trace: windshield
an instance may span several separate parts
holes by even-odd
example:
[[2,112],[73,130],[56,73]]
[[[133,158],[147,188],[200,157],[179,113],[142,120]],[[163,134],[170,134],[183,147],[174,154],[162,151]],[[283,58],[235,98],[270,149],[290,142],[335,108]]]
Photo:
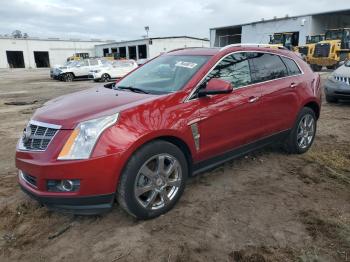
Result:
[[323,36],[321,35],[314,35],[316,36],[307,37],[307,44],[311,44],[316,43],[323,41]]
[[343,37],[343,30],[331,30],[333,31],[328,31],[326,34],[325,38],[327,39],[325,40],[335,40],[342,39]]
[[182,56],[172,55],[163,55],[151,61],[129,75],[116,84],[116,88],[131,87],[146,91],[147,93],[160,94],[175,92],[182,88],[201,67],[209,60],[210,56],[204,56],[186,55]]

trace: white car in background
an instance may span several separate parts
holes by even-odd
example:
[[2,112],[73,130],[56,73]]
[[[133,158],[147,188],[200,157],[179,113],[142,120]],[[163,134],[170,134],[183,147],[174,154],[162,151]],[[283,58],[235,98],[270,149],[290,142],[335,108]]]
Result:
[[75,62],[73,61],[68,61],[66,62],[62,65],[54,65],[54,66],[50,68],[50,76],[52,79],[56,79],[57,80],[59,76],[60,70],[63,69],[67,68],[69,66],[73,63]]
[[92,79],[97,82],[97,81],[101,81],[106,82],[112,80],[110,79],[115,79],[120,78],[124,76],[133,70],[138,67],[136,61],[132,60],[116,60],[105,64],[104,66],[90,71],[89,75],[89,79]]
[[77,78],[81,79],[82,78],[88,78],[89,73],[91,70],[95,70],[108,64],[106,60],[98,58],[88,58],[90,59],[85,59],[78,61],[73,61],[72,63],[65,67],[61,67],[58,71],[58,79],[59,79],[66,82],[70,82]]

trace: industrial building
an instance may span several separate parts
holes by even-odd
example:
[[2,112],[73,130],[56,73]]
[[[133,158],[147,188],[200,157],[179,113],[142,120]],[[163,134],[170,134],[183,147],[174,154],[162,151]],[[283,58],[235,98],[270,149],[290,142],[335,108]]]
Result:
[[86,53],[90,56],[95,56],[95,45],[107,42],[106,41],[96,40],[83,40],[75,39],[65,40],[57,38],[42,39],[38,38],[24,38],[0,37],[0,68],[34,68],[49,67],[58,64],[63,64],[66,60],[69,57],[76,53]]
[[193,37],[185,36],[174,36],[172,37],[160,37],[146,38],[137,40],[116,42],[104,44],[97,45],[95,50],[97,56],[105,56],[108,54],[118,54],[119,57],[124,58],[139,60],[140,59],[149,59],[159,55],[160,54],[174,49],[188,47],[209,47],[210,44],[208,39],[197,38]]
[[268,20],[262,19],[259,21],[237,25],[212,28],[210,30],[210,45],[213,47],[221,47],[229,44],[242,43],[258,43],[265,44],[269,43],[270,35],[277,33],[284,33],[282,32],[294,33],[296,37],[294,45],[303,45],[306,41],[306,36],[319,34],[323,34],[328,29],[342,28],[350,27],[350,9],[345,10],[331,11],[327,12],[297,16],[286,16],[282,18],[275,18]]

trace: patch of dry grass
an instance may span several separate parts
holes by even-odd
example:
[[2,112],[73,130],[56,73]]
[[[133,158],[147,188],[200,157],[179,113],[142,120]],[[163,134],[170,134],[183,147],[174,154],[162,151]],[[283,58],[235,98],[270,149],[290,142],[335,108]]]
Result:
[[1,219],[0,228],[1,238],[5,243],[2,247],[5,252],[8,247],[22,247],[22,246],[36,241],[41,238],[47,238],[51,232],[63,224],[69,221],[68,217],[53,214],[44,207],[41,207],[36,203],[32,201],[21,201],[15,206],[3,206],[0,210],[0,215]]
[[[325,217],[314,211],[309,210],[307,211],[302,211],[298,214],[301,221],[304,225],[309,234],[315,242],[321,241],[326,248],[331,247],[332,252],[333,252],[332,256],[337,256],[339,259],[350,258],[350,225],[349,221],[343,220],[339,217]],[[320,248],[315,249],[310,252],[311,249],[307,252],[300,256],[300,261],[311,261],[309,259],[318,257],[317,253],[321,254],[325,251]],[[317,259],[312,261],[322,261]]]
[[348,148],[330,148],[326,147],[328,148],[316,148],[312,150],[311,149],[307,155],[309,157],[320,164],[324,165],[337,170],[346,171],[350,171],[350,147]]
[[324,168],[328,172],[324,172],[330,177],[339,181],[343,183],[350,184],[350,146],[346,146],[340,147],[335,148],[329,147],[315,147],[310,150],[306,155],[306,159],[310,161],[318,164]]

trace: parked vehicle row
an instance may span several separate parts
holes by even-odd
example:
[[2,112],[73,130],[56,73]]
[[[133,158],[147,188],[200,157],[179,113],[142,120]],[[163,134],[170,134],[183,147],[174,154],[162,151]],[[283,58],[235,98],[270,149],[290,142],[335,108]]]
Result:
[[187,178],[254,150],[272,143],[281,143],[289,153],[300,154],[307,152],[314,140],[321,104],[320,77],[296,54],[288,50],[255,46],[234,45],[223,48],[201,48],[176,50],[162,55],[138,68],[114,84],[108,84],[97,92],[95,87],[49,101],[34,113],[19,141],[16,152],[16,165],[19,170],[19,183],[22,190],[51,209],[79,214],[95,214],[110,210],[116,199],[129,214],[140,219],[154,218],[169,211],[176,203],[184,191]]
[[112,61],[101,58],[89,58],[76,61],[71,61],[67,62],[64,66],[58,66],[50,69],[50,74],[51,78],[67,82],[71,82],[75,79],[92,79],[96,81],[111,81],[109,80],[122,77],[137,67],[137,63],[133,60],[114,60]]
[[139,66],[137,64],[134,60],[116,60],[110,63],[106,63],[102,66],[92,70],[91,69],[88,75],[89,80],[90,79],[94,79],[92,80],[97,81],[107,82],[113,79],[121,78]]

